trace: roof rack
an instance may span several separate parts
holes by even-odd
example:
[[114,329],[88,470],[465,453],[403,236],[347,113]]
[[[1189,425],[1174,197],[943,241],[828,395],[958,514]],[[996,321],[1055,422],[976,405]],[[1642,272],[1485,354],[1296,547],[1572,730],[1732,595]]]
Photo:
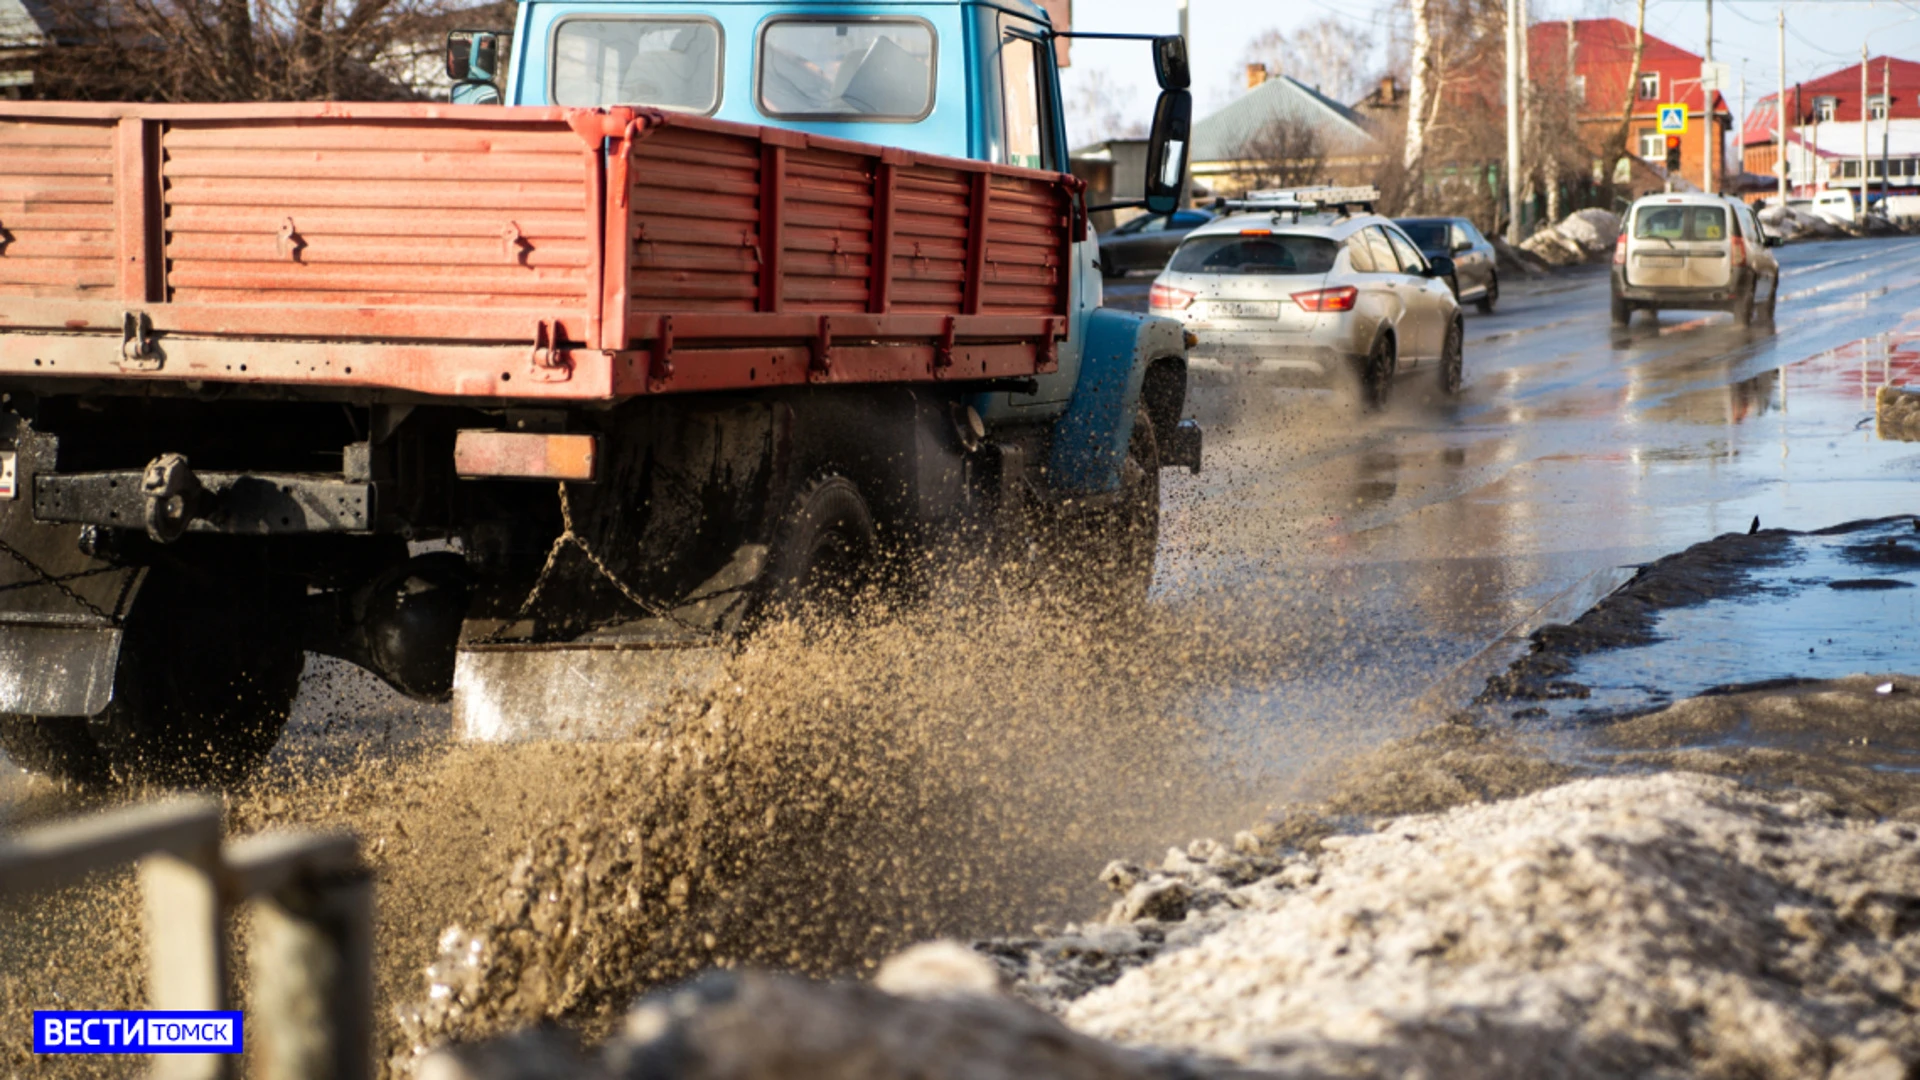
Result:
[[1370,214],[1381,195],[1373,184],[1345,186],[1322,185],[1288,189],[1275,189],[1254,191],[1239,199],[1216,198],[1214,208],[1217,212],[1228,213],[1288,212],[1296,215],[1328,211],[1350,214],[1355,206]]

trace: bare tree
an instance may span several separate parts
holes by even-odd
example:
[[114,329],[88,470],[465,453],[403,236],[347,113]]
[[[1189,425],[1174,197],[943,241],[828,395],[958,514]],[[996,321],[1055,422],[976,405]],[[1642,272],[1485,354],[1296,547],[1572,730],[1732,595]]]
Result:
[[1261,65],[1319,89],[1321,93],[1343,103],[1359,98],[1373,78],[1375,42],[1369,35],[1329,16],[1308,24],[1288,35],[1270,28],[1247,45],[1237,71],[1244,71],[1248,65]]
[[1296,117],[1276,116],[1241,140],[1236,161],[1235,177],[1243,191],[1300,186],[1324,179],[1328,146],[1311,123]]
[[1148,132],[1146,112],[1136,106],[1137,92],[1133,86],[1116,82],[1106,70],[1097,67],[1064,71],[1062,80],[1068,83],[1064,97],[1069,139],[1078,147],[1117,138],[1144,138]]
[[87,100],[215,101],[408,99],[428,96],[445,32],[455,20],[504,29],[511,27],[511,3],[453,14],[450,0],[48,0],[58,44],[47,49],[40,60],[37,84],[46,96]]
[[1607,169],[1603,182],[1610,199],[1614,184],[1614,176],[1621,162],[1630,156],[1632,149],[1629,144],[1631,133],[1631,120],[1638,92],[1640,70],[1644,55],[1646,9],[1648,0],[1637,0],[1633,57],[1626,81],[1625,98],[1618,127],[1609,147],[1610,153],[1607,159]]
[[1424,145],[1424,134],[1430,99],[1434,97],[1433,78],[1433,41],[1429,9],[1434,0],[1410,0],[1412,19],[1412,39],[1409,66],[1409,91],[1405,140],[1402,162],[1406,170],[1417,174],[1421,170]]

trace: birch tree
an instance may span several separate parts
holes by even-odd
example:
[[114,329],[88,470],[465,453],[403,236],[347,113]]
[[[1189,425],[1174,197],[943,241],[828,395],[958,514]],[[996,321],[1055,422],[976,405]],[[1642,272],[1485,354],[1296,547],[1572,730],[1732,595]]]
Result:
[[1620,163],[1630,155],[1629,144],[1633,111],[1638,92],[1639,74],[1644,55],[1645,27],[1647,0],[1637,0],[1633,58],[1626,82],[1625,98],[1619,123],[1611,144],[1615,151],[1604,179],[1604,185],[1611,198],[1614,185],[1614,178]]
[[1407,125],[1403,162],[1407,170],[1417,175],[1422,163],[1428,103],[1433,96],[1432,79],[1432,28],[1429,8],[1433,0],[1411,0],[1412,37],[1409,67],[1409,95],[1407,105]]

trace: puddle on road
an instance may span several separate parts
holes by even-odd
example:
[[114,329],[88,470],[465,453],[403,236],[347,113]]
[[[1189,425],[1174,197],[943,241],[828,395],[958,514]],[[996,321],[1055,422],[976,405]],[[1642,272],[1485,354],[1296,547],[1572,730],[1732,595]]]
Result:
[[1859,673],[1913,670],[1920,663],[1920,535],[1911,519],[1904,518],[1848,532],[1794,537],[1788,552],[1777,564],[1752,567],[1747,588],[1737,595],[1660,612],[1653,643],[1580,656],[1569,678],[1590,689],[1587,697],[1544,702],[1519,711],[1521,717],[1553,727],[1582,726],[1656,708],[1721,687],[1776,681],[1831,679]]

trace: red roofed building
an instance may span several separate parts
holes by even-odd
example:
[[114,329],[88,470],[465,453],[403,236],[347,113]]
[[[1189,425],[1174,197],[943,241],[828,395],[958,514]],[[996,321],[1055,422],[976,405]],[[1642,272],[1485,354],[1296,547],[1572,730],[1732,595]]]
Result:
[[[1798,195],[1829,187],[1858,188],[1862,147],[1861,65],[1857,64],[1786,88],[1789,183]],[[1920,63],[1878,56],[1867,61],[1866,133],[1867,175],[1876,190],[1890,172],[1892,189],[1911,191],[1920,185]],[[1758,101],[1744,121],[1745,167],[1750,172],[1773,177],[1780,154],[1775,128],[1779,121],[1778,94],[1770,94]]]
[[[1575,98],[1578,121],[1597,163],[1606,164],[1623,109],[1632,93],[1632,110],[1627,151],[1664,169],[1666,140],[1658,130],[1658,107],[1663,104],[1682,104],[1688,112],[1688,129],[1681,141],[1680,177],[1697,187],[1703,180],[1702,155],[1707,152],[1701,128],[1706,119],[1700,83],[1702,57],[1649,34],[1645,36],[1641,63],[1634,67],[1634,26],[1614,18],[1537,22],[1529,28],[1530,80],[1537,86],[1569,86]],[[1721,180],[1729,168],[1725,147],[1734,121],[1723,95],[1712,94],[1714,136],[1710,141],[1716,191],[1723,188]],[[1571,80],[1568,74],[1568,55],[1572,57]]]

